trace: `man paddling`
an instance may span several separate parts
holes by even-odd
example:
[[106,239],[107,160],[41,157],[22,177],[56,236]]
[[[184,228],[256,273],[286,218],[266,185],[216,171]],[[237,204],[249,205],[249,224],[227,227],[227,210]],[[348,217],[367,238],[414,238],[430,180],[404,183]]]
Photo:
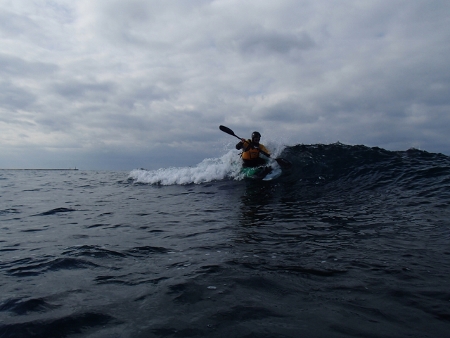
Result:
[[259,132],[256,131],[252,133],[251,139],[245,140],[243,137],[241,140],[236,146],[237,151],[243,149],[243,153],[241,154],[243,161],[243,167],[253,167],[262,166],[266,164],[266,160],[260,157],[260,152],[267,156],[270,156],[270,153],[265,146],[259,143],[261,136]]
[[[221,125],[220,124],[219,129],[222,131],[237,138],[241,140],[242,144],[244,147],[244,143],[251,144],[251,140],[246,140],[238,136],[229,128],[225,126]],[[283,168],[289,168],[293,165],[292,164],[291,162],[282,158],[275,158],[275,161]],[[259,148],[260,152],[270,158],[270,154],[265,147],[260,144],[258,139],[258,144],[257,148]],[[258,132],[254,132],[257,133],[255,136],[259,135],[259,139],[260,139],[260,135]],[[236,147],[239,151],[238,145]],[[264,147],[265,151],[262,149]],[[259,159],[259,155],[258,153],[258,157]]]

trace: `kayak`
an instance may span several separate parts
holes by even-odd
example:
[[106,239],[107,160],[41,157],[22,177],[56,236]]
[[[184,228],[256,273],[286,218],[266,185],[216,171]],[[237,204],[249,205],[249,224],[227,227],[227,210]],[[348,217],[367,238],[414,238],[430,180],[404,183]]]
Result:
[[279,168],[275,168],[275,169],[269,166],[265,166],[261,167],[245,167],[241,169],[241,171],[244,175],[246,179],[247,178],[258,180],[262,180],[267,181],[272,180],[278,177],[282,174],[282,170]]
[[265,181],[269,181],[277,178],[282,175],[282,170],[279,168],[275,168],[277,169],[272,169],[272,171],[265,175],[263,179],[261,180]]

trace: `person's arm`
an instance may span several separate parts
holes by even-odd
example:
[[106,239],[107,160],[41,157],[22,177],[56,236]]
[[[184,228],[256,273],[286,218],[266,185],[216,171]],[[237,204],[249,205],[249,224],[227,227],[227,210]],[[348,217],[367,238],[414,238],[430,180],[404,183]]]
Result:
[[260,144],[259,145],[259,149],[266,153],[270,156],[270,152],[264,145]]
[[249,146],[250,145],[248,141],[242,138],[241,140],[242,141],[237,144],[236,143],[236,148],[237,150],[244,149],[244,151],[247,151]]

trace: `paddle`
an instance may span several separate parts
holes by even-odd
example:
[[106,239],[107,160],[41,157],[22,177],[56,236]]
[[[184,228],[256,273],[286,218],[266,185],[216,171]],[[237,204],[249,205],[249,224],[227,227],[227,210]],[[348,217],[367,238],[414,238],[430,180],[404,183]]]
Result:
[[[292,163],[289,161],[285,159],[281,158],[276,158],[275,160],[280,166],[284,168],[288,168],[292,166]],[[221,125],[220,124],[219,129],[222,131],[237,138],[241,140],[241,138],[234,133],[231,129],[225,126]],[[262,154],[270,158],[270,154],[267,153],[259,149]]]

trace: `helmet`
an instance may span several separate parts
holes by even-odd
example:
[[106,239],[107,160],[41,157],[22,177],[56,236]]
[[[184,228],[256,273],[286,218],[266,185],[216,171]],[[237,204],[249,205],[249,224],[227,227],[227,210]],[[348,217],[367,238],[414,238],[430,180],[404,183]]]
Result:
[[255,138],[261,138],[261,134],[259,132],[255,131],[253,132],[251,138],[252,136],[252,140]]

